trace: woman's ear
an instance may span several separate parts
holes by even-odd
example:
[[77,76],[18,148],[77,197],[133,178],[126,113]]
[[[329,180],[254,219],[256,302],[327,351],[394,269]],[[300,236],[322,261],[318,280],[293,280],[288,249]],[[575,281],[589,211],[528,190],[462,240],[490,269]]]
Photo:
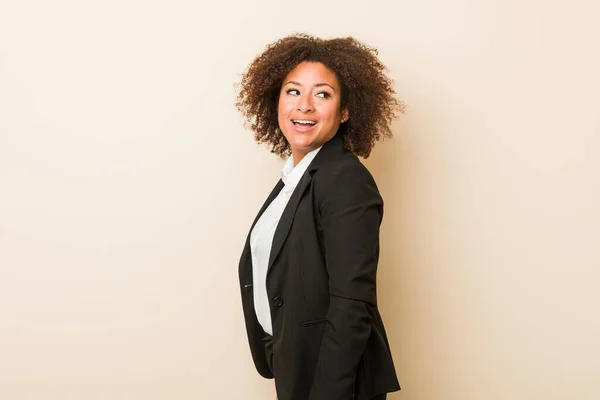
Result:
[[346,122],[349,118],[349,113],[347,105],[342,111],[341,123],[342,123]]

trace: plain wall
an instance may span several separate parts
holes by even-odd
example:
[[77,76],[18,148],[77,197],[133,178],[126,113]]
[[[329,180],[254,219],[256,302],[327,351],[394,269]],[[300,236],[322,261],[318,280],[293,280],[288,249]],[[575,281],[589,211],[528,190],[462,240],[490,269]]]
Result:
[[408,112],[392,126],[396,138],[380,143],[365,162],[377,180],[385,202],[379,282],[380,301],[402,389],[389,400],[599,399],[600,395],[600,211],[600,46],[599,3],[595,1],[337,1],[218,1],[12,1],[0,1],[0,398],[8,400],[184,399],[274,399],[273,382],[259,378],[252,363],[244,330],[237,276],[238,259],[251,221],[279,176],[282,161],[254,142],[234,107],[234,86],[247,65],[268,43],[296,31],[328,37],[351,35],[378,48]]

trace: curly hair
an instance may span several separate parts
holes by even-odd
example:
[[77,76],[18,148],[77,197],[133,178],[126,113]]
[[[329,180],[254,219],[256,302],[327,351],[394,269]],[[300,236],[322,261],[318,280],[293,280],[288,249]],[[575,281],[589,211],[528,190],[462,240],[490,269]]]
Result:
[[338,133],[343,135],[345,147],[356,155],[367,159],[376,141],[382,138],[391,138],[392,134],[389,126],[392,120],[404,111],[405,105],[394,97],[393,81],[385,75],[386,68],[377,57],[377,50],[362,43],[351,37],[324,40],[307,34],[294,34],[268,45],[265,51],[253,60],[237,85],[237,97],[236,106],[245,119],[245,126],[253,130],[257,143],[268,143],[272,152],[283,158],[291,153],[290,146],[278,126],[277,109],[281,86],[286,75],[301,62],[305,61],[322,63],[336,75],[341,87],[341,108],[348,107],[350,119],[340,126]]

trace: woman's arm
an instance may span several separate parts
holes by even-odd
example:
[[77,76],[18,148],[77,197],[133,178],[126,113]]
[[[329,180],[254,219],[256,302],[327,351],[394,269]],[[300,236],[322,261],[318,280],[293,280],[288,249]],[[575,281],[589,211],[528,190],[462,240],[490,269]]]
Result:
[[329,279],[330,304],[313,384],[310,393],[309,400],[347,400],[352,398],[357,368],[371,332],[371,309],[376,306],[376,274],[379,252],[379,229],[383,212],[383,202],[372,177],[363,165],[357,159],[319,177],[315,176],[315,186],[320,178],[319,187],[323,189],[323,197],[319,206],[320,211],[326,263]]

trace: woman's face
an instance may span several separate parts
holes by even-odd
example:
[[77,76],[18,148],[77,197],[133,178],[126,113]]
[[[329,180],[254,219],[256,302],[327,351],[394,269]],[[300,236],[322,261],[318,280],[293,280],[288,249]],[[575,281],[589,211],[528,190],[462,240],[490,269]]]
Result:
[[278,106],[278,120],[279,126],[291,147],[294,164],[298,163],[307,153],[323,145],[334,137],[341,122],[345,122],[348,117],[347,109],[341,110],[341,87],[335,74],[321,63],[305,61],[299,64],[286,75],[281,88]]

